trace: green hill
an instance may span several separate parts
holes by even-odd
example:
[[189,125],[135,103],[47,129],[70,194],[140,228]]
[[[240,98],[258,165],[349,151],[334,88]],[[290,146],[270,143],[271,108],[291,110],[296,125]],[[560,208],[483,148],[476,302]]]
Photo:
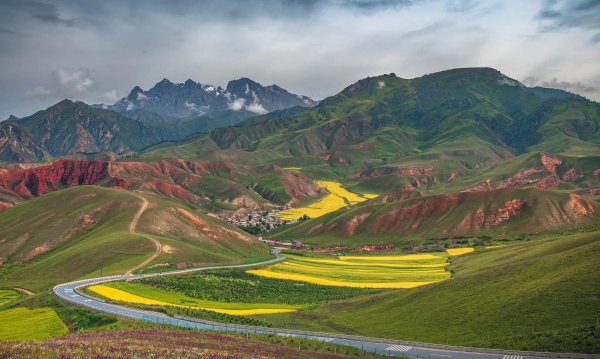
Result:
[[142,263],[156,252],[156,245],[149,239],[156,239],[162,246],[161,254],[143,267],[148,268],[157,265],[164,270],[176,265],[182,266],[215,263],[235,263],[270,257],[268,249],[254,239],[218,220],[176,202],[145,194],[149,206],[141,215],[134,231],[130,231],[131,222],[141,208],[142,196],[131,192],[90,186],[81,186],[62,190],[39,197],[4,211],[0,217],[0,250],[2,254],[0,276],[4,287],[21,287],[35,291],[47,288],[54,284],[83,277],[124,273]]
[[288,240],[297,240],[320,246],[338,245],[357,246],[392,243],[398,246],[426,243],[443,245],[445,239],[482,236],[511,238],[519,234],[541,233],[554,231],[564,228],[591,225],[598,222],[600,217],[600,207],[593,201],[581,196],[554,191],[547,191],[530,188],[528,189],[502,189],[490,191],[421,196],[412,192],[393,192],[349,208],[340,210],[312,220],[289,226],[285,226],[268,234],[269,237]]
[[600,315],[600,273],[597,269],[600,258],[600,233],[588,233],[554,237],[466,254],[452,259],[450,268],[455,276],[450,280],[409,290],[392,291],[331,303],[313,311],[273,316],[264,320],[276,325],[339,332],[362,335],[458,345],[561,352],[600,353],[600,330],[596,324]]

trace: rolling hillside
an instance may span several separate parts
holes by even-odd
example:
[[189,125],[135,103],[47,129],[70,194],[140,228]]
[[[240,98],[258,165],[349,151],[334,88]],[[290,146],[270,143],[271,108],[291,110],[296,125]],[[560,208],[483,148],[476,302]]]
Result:
[[269,233],[270,237],[282,239],[295,239],[318,245],[343,245],[358,246],[362,245],[392,243],[399,245],[420,242],[426,239],[481,236],[486,235],[506,235],[549,232],[564,228],[591,225],[600,221],[600,208],[597,203],[582,196],[531,188],[533,189],[503,189],[480,192],[466,192],[451,194],[411,197],[405,192],[394,193],[296,225],[284,227],[276,231]]
[[600,315],[598,262],[600,253],[600,237],[598,232],[562,236],[556,236],[463,255],[453,259],[450,268],[455,275],[450,280],[410,290],[392,291],[335,302],[312,311],[271,316],[265,320],[272,324],[314,330],[322,330],[381,337],[459,345],[512,349],[596,353],[600,351],[597,319]]
[[[132,192],[91,186],[80,186],[50,193],[3,211],[0,217],[0,233],[1,273],[3,286],[23,287],[35,291],[45,289],[53,284],[87,276],[94,276],[121,273],[136,267],[157,252],[153,239],[162,245],[157,257],[143,267],[162,266],[184,266],[214,263],[234,263],[270,257],[268,249],[245,233],[203,213],[184,206],[180,203],[149,195],[140,195]],[[143,212],[139,213],[144,197],[149,203]],[[132,226],[136,213],[139,220]]]
[[21,202],[59,189],[83,185],[93,185],[151,192],[161,196],[208,208],[214,211],[229,211],[246,208],[255,208],[277,204],[294,204],[323,193],[323,190],[307,177],[298,172],[287,171],[275,165],[269,165],[254,167],[241,165],[226,161],[212,162],[184,160],[170,158],[151,162],[61,159],[48,164],[38,165],[14,165],[0,168],[0,210],[10,207]]

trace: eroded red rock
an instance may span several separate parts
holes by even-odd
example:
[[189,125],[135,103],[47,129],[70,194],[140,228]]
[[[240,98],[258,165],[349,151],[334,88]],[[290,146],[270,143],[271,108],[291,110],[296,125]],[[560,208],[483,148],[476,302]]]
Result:
[[550,157],[549,155],[542,153],[541,156],[541,162],[548,172],[555,173],[556,171],[556,167],[562,164],[562,160],[561,160],[557,158]]

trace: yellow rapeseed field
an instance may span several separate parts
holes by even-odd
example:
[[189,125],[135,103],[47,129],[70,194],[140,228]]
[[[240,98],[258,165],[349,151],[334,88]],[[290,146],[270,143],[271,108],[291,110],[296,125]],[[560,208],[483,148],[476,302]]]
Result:
[[470,247],[465,247],[463,248],[455,248],[447,249],[448,254],[451,256],[456,256],[464,254],[473,252],[474,250],[474,248]]
[[247,273],[272,278],[302,281],[320,285],[354,287],[361,288],[412,288],[441,281],[450,278],[450,273],[446,270],[448,254],[444,253],[437,254],[414,254],[387,256],[342,256],[334,259],[330,257],[310,257],[289,255],[286,261],[261,269],[247,271]]
[[316,218],[344,207],[348,205],[353,205],[378,196],[375,194],[360,195],[349,191],[343,188],[341,183],[332,181],[319,181],[321,180],[315,182],[329,193],[326,197],[311,205],[306,207],[297,208],[293,208],[289,210],[278,213],[276,216],[283,219],[290,220],[297,219],[305,215],[309,216],[311,218]]
[[220,313],[232,315],[247,315],[270,314],[290,312],[295,311],[295,309],[271,308],[241,309],[229,309],[191,306],[175,304],[157,300],[147,298],[118,289],[103,285],[94,285],[87,288],[91,291],[111,300],[136,304],[179,307],[179,308],[200,309]]
[[274,272],[267,269],[263,269],[261,270],[249,270],[248,273],[270,278],[294,280],[307,282],[315,284],[330,286],[340,286],[345,287],[366,288],[381,289],[388,288],[412,288],[433,283],[436,281],[424,282],[355,282],[336,280],[327,279],[323,277],[319,277],[299,274]]

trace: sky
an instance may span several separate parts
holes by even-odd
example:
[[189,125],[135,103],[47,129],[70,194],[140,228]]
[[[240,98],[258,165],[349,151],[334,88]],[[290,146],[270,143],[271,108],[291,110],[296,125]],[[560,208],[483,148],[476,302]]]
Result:
[[112,0],[92,1],[0,0],[0,121],[12,114],[22,118],[66,98],[92,103],[114,103],[137,85],[146,90],[165,77],[177,83],[190,79],[205,84],[225,86],[229,80],[248,77],[264,85],[276,84],[294,93],[322,99],[365,77],[394,72],[398,77],[411,78],[456,67],[492,67],[529,86],[555,87],[578,93],[596,101],[600,101],[600,0],[501,0],[497,1],[387,0],[286,0],[122,1]]

